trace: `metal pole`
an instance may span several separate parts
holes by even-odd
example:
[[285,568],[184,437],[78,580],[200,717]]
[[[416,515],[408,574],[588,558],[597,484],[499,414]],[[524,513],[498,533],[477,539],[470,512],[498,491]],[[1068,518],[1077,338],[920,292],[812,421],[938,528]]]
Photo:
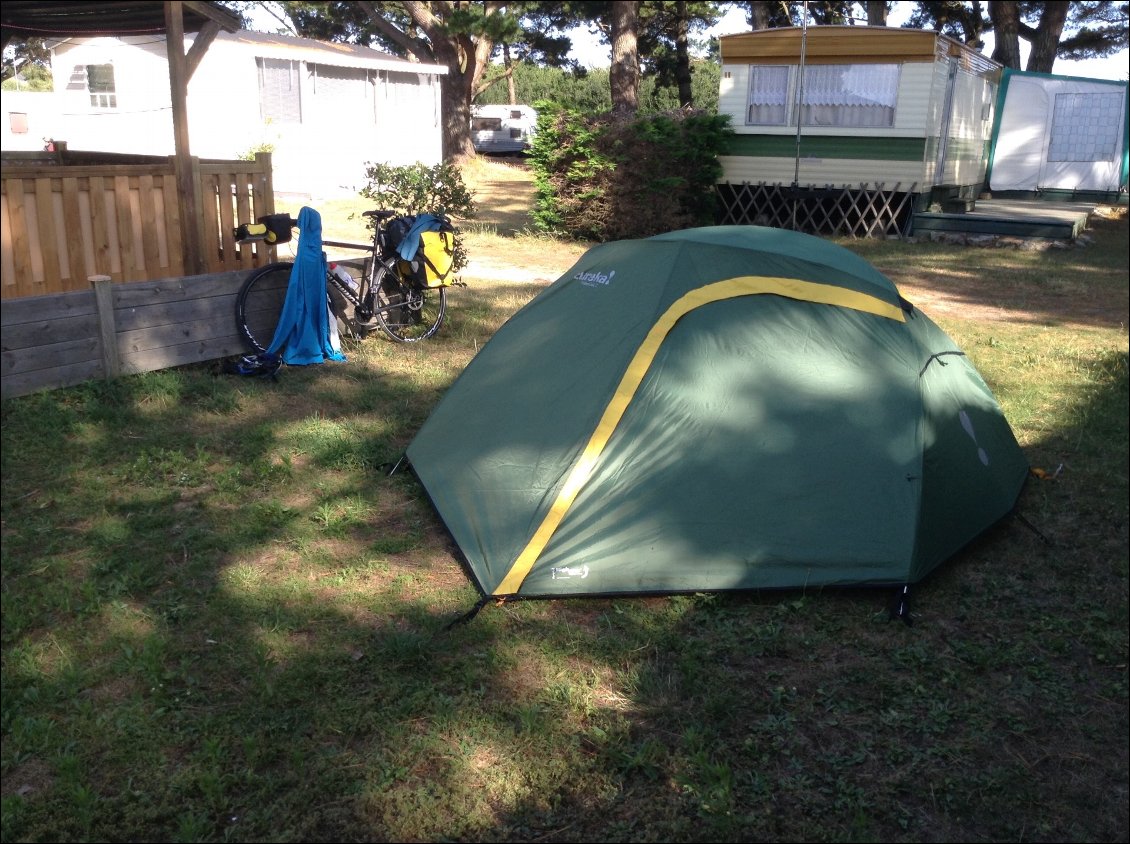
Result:
[[795,110],[797,125],[796,134],[794,179],[793,184],[794,194],[792,208],[792,218],[791,229],[796,230],[796,206],[798,201],[799,183],[799,174],[801,150],[801,133],[805,69],[808,9],[808,0],[804,0],[803,7],[801,47]]

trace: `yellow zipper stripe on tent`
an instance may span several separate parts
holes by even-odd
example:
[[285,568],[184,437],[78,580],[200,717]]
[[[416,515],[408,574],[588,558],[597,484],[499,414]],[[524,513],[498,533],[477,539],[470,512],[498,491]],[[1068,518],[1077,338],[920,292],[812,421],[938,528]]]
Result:
[[710,303],[747,295],[774,294],[798,300],[854,309],[905,323],[905,318],[901,308],[870,295],[829,285],[787,278],[743,276],[706,285],[684,295],[674,302],[652,327],[629,364],[614,394],[583,452],[571,471],[548,513],[493,594],[497,596],[515,595],[582,488],[587,482],[599,458],[651,365],[663,341],[678,320],[689,312]]

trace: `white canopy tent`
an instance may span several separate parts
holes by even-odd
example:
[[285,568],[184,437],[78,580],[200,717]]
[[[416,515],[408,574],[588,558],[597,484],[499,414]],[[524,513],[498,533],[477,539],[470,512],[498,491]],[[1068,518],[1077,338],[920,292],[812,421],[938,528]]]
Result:
[[988,179],[991,191],[1058,191],[1116,193],[1127,188],[1127,82],[1120,82],[1006,70],[1000,92]]

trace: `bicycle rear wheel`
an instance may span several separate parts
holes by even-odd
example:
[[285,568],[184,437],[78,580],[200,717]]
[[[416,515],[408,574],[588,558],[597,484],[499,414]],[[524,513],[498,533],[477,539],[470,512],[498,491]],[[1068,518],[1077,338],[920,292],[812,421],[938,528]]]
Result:
[[411,343],[426,339],[434,335],[442,325],[446,309],[446,293],[445,288],[423,289],[404,283],[396,272],[384,263],[378,263],[370,288],[375,298],[373,312],[377,323],[387,336],[398,342]]
[[237,297],[236,308],[236,321],[243,340],[255,354],[264,352],[272,341],[284,303],[293,266],[292,262],[280,262],[267,265],[252,272],[244,282]]

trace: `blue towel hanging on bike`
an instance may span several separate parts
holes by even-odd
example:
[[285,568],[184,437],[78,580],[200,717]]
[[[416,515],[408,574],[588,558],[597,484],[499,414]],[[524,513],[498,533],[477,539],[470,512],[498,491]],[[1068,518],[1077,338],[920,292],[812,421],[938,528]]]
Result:
[[439,231],[446,226],[450,226],[450,222],[445,218],[428,213],[423,213],[415,217],[415,221],[403,238],[397,250],[401,258],[406,261],[415,260],[420,245],[421,233],[428,231]]
[[333,318],[328,309],[326,284],[327,268],[322,246],[322,227],[320,213],[309,207],[303,207],[298,214],[299,243],[282,311],[267,354],[280,355],[285,364],[294,365],[319,364],[327,360],[344,361],[337,339],[336,325],[332,326],[329,321]]

